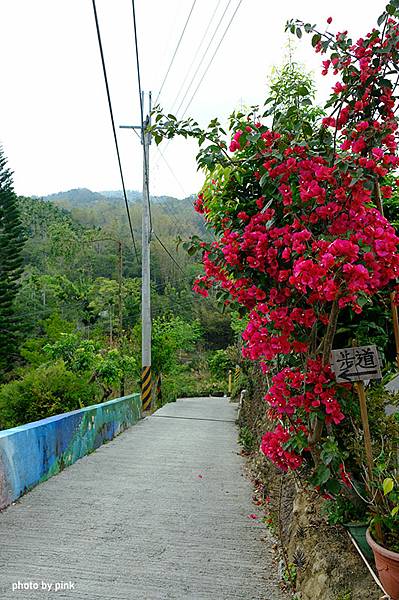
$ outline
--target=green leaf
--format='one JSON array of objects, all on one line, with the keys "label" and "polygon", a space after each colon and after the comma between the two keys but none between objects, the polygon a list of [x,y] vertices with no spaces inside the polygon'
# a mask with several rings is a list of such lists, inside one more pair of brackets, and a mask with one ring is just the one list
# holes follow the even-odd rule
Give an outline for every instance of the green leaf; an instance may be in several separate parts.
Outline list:
[{"label": "green leaf", "polygon": [[298,26],[296,29],[296,34],[299,39],[302,37],[302,31]]},{"label": "green leaf", "polygon": [[311,41],[312,46],[315,47],[317,45],[321,38],[321,35],[319,34],[314,34]]},{"label": "green leaf", "polygon": [[397,514],[399,510],[399,506],[395,506],[392,510],[391,512],[391,516],[393,517]]},{"label": "green leaf", "polygon": [[382,26],[381,25],[384,21],[386,18],[386,13],[384,12],[385,13],[381,14],[377,20],[377,22],[378,26]]},{"label": "green leaf", "polygon": [[386,495],[390,493],[393,489],[394,485],[394,482],[392,478],[386,478],[383,483],[383,487],[384,495]]},{"label": "green leaf", "polygon": [[269,176],[269,174],[267,171],[261,178],[259,182],[261,188],[263,188]]},{"label": "green leaf", "polygon": [[321,459],[325,465],[329,465],[334,457],[330,452],[326,451],[322,451],[320,457],[321,455]]},{"label": "green leaf", "polygon": [[311,136],[313,133],[313,129],[309,122],[304,121],[302,124],[302,130],[305,136]]},{"label": "green leaf", "polygon": [[335,495],[339,493],[341,489],[341,486],[339,482],[335,479],[331,479],[326,482],[326,488],[331,494]]},{"label": "green leaf", "polygon": [[331,472],[329,468],[323,464],[321,464],[317,469],[312,479],[313,484],[316,486],[320,486],[326,483],[330,477],[331,476]]}]

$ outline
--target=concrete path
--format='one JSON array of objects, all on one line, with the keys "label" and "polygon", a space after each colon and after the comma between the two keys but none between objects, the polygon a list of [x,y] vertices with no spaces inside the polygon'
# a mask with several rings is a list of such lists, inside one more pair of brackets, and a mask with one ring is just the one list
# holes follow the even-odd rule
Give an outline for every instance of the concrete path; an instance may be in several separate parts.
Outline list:
[{"label": "concrete path", "polygon": [[[243,461],[236,443],[235,407],[225,399],[206,398],[182,400],[166,406],[98,450],[38,487],[0,514],[0,596],[1,600],[64,598],[75,600],[154,600],[158,599],[227,600],[283,600],[277,585],[276,566],[272,561],[268,533],[263,524],[247,517],[256,511],[251,501],[251,486],[242,474]],[[50,592],[43,589],[48,584],[53,584]]]}]

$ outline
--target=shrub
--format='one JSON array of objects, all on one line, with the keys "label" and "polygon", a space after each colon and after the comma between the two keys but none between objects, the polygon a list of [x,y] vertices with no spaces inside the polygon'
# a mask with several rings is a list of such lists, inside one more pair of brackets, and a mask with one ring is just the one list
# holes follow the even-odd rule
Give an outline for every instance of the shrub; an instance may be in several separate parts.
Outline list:
[{"label": "shrub", "polygon": [[227,377],[228,370],[233,368],[233,364],[225,349],[222,349],[211,352],[208,358],[208,363],[211,374],[215,377]]},{"label": "shrub", "polygon": [[6,429],[55,415],[59,413],[70,411],[95,403],[99,387],[95,384],[87,383],[83,377],[67,370],[63,362],[59,361],[51,365],[45,365],[29,371],[20,379],[4,385],[0,389],[0,429]]}]

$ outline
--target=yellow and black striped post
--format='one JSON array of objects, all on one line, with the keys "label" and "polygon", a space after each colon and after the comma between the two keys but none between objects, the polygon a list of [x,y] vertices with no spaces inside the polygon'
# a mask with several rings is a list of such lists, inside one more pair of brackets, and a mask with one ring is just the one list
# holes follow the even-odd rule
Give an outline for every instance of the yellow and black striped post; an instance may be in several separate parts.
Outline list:
[{"label": "yellow and black striped post", "polygon": [[241,370],[239,366],[237,365],[236,364],[234,376],[234,382],[237,386],[240,375]]},{"label": "yellow and black striped post", "polygon": [[152,389],[152,385],[151,366],[144,366],[142,369],[141,388],[142,410],[145,411],[151,409]]}]

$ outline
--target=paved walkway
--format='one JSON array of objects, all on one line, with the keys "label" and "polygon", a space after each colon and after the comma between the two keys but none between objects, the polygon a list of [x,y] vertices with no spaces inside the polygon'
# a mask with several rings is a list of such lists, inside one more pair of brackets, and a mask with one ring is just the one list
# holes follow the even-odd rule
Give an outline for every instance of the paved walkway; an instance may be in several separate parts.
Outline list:
[{"label": "paved walkway", "polygon": [[[182,400],[166,406],[98,450],[38,487],[0,514],[0,599],[5,600],[41,600],[64,598],[75,600],[154,600],[158,599],[201,600],[282,600],[276,581],[276,567],[269,552],[268,533],[261,523],[247,517],[256,511],[251,502],[251,486],[242,474],[242,461],[236,444],[235,407],[223,398]],[[39,590],[12,589],[37,585]],[[43,589],[46,584],[53,584],[50,592]]]}]

